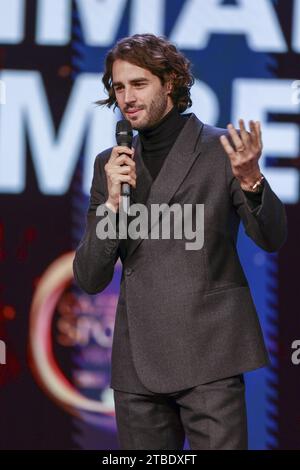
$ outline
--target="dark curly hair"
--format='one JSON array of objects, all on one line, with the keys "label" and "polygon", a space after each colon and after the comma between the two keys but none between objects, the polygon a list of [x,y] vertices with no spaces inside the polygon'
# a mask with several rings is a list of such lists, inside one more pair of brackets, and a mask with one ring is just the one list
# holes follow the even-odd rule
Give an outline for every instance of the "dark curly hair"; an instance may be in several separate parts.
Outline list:
[{"label": "dark curly hair", "polygon": [[96,104],[116,107],[117,105],[115,94],[112,84],[112,68],[115,60],[120,59],[131,63],[148,70],[153,74],[160,78],[162,85],[171,78],[172,84],[172,88],[171,97],[174,105],[181,113],[193,104],[190,95],[190,89],[194,83],[194,79],[190,71],[190,62],[175,46],[162,36],[158,37],[152,34],[137,34],[132,36],[121,39],[116,44],[107,54],[105,62],[105,71],[102,80],[108,94],[108,98],[96,102]]}]

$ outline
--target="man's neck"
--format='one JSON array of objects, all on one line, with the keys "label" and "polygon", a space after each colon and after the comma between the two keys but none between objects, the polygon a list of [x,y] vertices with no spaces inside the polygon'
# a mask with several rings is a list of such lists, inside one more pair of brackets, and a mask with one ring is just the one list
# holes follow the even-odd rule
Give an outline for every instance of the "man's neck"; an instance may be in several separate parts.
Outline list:
[{"label": "man's neck", "polygon": [[160,170],[165,159],[169,153],[186,122],[187,117],[180,114],[176,108],[172,108],[156,125],[139,132],[142,148],[142,158],[151,175],[153,180],[155,179]]}]

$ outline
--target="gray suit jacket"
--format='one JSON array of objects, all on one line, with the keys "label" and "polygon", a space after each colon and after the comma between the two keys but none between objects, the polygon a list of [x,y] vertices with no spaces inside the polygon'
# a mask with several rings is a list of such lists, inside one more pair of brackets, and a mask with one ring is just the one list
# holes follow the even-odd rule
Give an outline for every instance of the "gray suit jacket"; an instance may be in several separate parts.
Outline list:
[{"label": "gray suit jacket", "polygon": [[112,388],[135,392],[170,393],[251,370],[268,364],[268,357],[252,297],[237,254],[236,243],[239,224],[242,219],[247,234],[259,246],[268,252],[277,251],[286,239],[286,219],[284,207],[265,180],[261,206],[252,210],[231,169],[230,162],[219,141],[219,136],[227,131],[202,124],[195,115],[191,114],[164,163],[154,183],[142,162],[139,138],[135,139],[136,152],[137,188],[131,192],[134,202],[153,204],[204,204],[205,224],[205,239],[203,248],[196,251],[186,251],[185,240],[99,240],[96,235],[96,226],[99,220],[95,213],[97,206],[104,203],[108,196],[104,166],[110,156],[111,148],[96,157],[85,233],[78,247],[74,261],[74,276],[79,286],[90,295],[100,292],[111,282],[116,260],[120,257],[123,264],[120,294],[117,308],[112,351]]}]

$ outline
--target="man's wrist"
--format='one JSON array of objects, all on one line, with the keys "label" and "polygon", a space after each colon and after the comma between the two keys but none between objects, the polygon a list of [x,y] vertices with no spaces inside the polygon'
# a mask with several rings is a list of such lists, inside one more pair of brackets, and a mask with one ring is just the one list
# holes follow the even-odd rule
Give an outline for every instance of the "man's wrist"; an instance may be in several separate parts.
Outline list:
[{"label": "man's wrist", "polygon": [[105,203],[105,206],[109,209],[113,211],[115,213],[117,213],[119,208],[118,206],[111,202],[112,201],[107,200]]},{"label": "man's wrist", "polygon": [[255,178],[253,178],[247,181],[244,180],[239,182],[243,191],[257,193],[261,193],[263,189],[264,181],[264,177],[261,173]]}]

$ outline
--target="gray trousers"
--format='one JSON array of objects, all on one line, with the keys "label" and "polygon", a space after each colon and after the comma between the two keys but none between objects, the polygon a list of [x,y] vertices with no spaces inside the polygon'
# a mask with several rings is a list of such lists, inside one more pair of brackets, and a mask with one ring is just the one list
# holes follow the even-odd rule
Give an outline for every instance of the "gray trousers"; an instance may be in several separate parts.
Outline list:
[{"label": "gray trousers", "polygon": [[137,394],[114,390],[114,397],[119,444],[121,450],[182,450],[186,436],[191,450],[219,450],[223,449],[240,450],[247,450],[247,423],[245,399],[245,388],[243,374],[205,384],[178,392],[167,394],[157,394],[151,395]]}]

